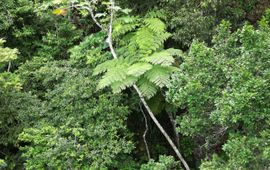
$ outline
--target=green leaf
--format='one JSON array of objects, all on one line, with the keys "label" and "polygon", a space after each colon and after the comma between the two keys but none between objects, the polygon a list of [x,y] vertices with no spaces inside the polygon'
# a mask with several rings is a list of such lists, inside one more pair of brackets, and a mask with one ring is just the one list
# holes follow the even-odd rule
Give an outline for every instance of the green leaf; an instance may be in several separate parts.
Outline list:
[{"label": "green leaf", "polygon": [[98,75],[105,72],[109,69],[113,67],[117,64],[117,60],[113,59],[114,60],[109,60],[104,62],[101,64],[100,64],[96,67],[95,68],[93,72],[93,75]]},{"label": "green leaf", "polygon": [[140,90],[143,96],[144,96],[148,99],[149,99],[154,96],[157,92],[158,88],[156,85],[145,78],[141,78],[143,79],[140,79],[138,83],[138,87]]},{"label": "green leaf", "polygon": [[99,90],[111,85],[112,83],[120,81],[120,82],[126,79],[127,75],[125,71],[126,69],[127,71],[128,65],[124,64],[120,64],[116,66],[107,70],[107,71],[99,82],[97,88]]},{"label": "green leaf", "polygon": [[139,62],[141,63],[136,63],[132,65],[128,68],[127,73],[128,75],[132,75],[136,77],[138,77],[144,74],[144,73],[152,68],[152,65],[147,63],[145,63]]},{"label": "green leaf", "polygon": [[177,69],[176,67],[168,66],[164,67],[157,65],[156,64],[153,68],[145,73],[145,76],[148,80],[161,88],[168,85],[170,82],[170,78],[171,74],[175,71],[177,71]]},{"label": "green leaf", "polygon": [[146,25],[148,27],[153,31],[159,34],[160,33],[165,32],[166,28],[166,26],[160,19],[156,18],[146,18],[144,21],[144,22]]},{"label": "green leaf", "polygon": [[121,81],[119,81],[112,83],[111,87],[113,91],[113,93],[119,93],[123,90],[124,90],[129,87],[130,87],[135,84],[136,80],[137,82],[137,77],[133,76],[128,76],[127,78]]},{"label": "green leaf", "polygon": [[144,61],[157,65],[158,64],[165,66],[169,66],[173,64],[175,60],[174,59],[171,54],[170,52],[169,54],[169,52],[165,50],[160,52],[155,53],[148,57],[145,57],[141,60]]}]

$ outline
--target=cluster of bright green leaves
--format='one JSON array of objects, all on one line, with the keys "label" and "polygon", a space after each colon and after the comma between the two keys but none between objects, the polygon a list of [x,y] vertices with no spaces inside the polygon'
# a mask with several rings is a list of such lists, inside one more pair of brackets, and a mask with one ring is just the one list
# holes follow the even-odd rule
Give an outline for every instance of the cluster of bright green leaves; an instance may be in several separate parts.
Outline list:
[{"label": "cluster of bright green leaves", "polygon": [[195,41],[191,46],[189,53],[183,57],[184,62],[180,67],[180,73],[175,75],[167,94],[167,99],[177,107],[181,108],[186,110],[185,114],[177,117],[178,131],[187,136],[199,146],[205,146],[193,149],[198,150],[203,154],[210,154],[218,148],[223,151],[218,156],[214,156],[212,160],[205,161],[200,168],[205,169],[263,169],[270,166],[269,157],[269,133],[266,129],[270,128],[269,119],[269,101],[270,85],[269,68],[270,50],[269,52],[270,36],[269,19],[266,15],[260,22],[258,30],[250,25],[246,25],[241,29],[232,33],[230,31],[230,23],[224,22],[217,28],[218,33],[213,40],[214,46],[211,48],[202,43]]},{"label": "cluster of bright green leaves", "polygon": [[5,42],[5,40],[1,39],[0,40],[0,63],[7,62],[9,62],[13,60],[17,59],[18,50],[16,49],[4,48],[3,45]]},{"label": "cluster of bright green leaves", "polygon": [[94,71],[94,76],[103,73],[103,76],[98,85],[98,89],[102,89],[106,87],[112,87],[113,92],[117,93],[135,84],[137,84],[142,93],[145,97],[150,98],[155,95],[159,88],[166,87],[168,84],[170,79],[170,75],[177,70],[173,65],[174,61],[174,56],[181,54],[181,51],[176,49],[164,49],[163,45],[170,35],[166,30],[166,25],[158,18],[154,17],[150,17],[141,18],[129,16],[125,16],[117,19],[114,23],[113,28],[114,28],[113,37],[116,43],[116,51],[118,55],[118,59],[111,59],[97,66]]},{"label": "cluster of bright green leaves", "polygon": [[43,8],[42,4],[46,2],[37,1],[19,0],[20,1],[4,0],[0,2],[0,21],[4,23],[0,23],[0,37],[5,37],[8,46],[13,48],[17,48],[20,52],[21,56],[14,64],[15,67],[17,67],[22,63],[36,56],[47,58],[65,59],[68,58],[68,49],[72,47],[81,37],[84,30],[80,29],[82,27],[86,29],[85,32],[87,32],[88,28],[92,27],[92,24],[88,24],[88,26],[84,26],[87,19],[80,19],[78,15],[69,13],[65,15],[58,16],[53,14],[52,11],[45,7]]},{"label": "cluster of bright green leaves", "polygon": [[1,39],[0,40],[0,67],[1,69],[5,69],[8,70],[1,73],[0,71],[0,90],[7,89],[20,89],[20,86],[19,79],[17,75],[9,72],[8,67],[10,67],[13,60],[17,59],[18,51],[17,49],[12,49],[7,47],[3,47],[5,40]]},{"label": "cluster of bright green leaves", "polygon": [[0,144],[1,152],[0,157],[2,158],[0,162],[0,168],[14,169],[19,168],[19,164],[17,167],[16,161],[18,164],[19,159],[15,160],[19,153],[14,153],[9,150],[9,148],[15,149],[14,148],[19,145],[17,139],[23,128],[30,125],[30,123],[21,121],[21,119],[24,115],[28,115],[32,113],[37,111],[37,107],[39,106],[38,102],[35,97],[29,94],[21,92],[22,85],[18,74],[11,72],[12,63],[17,59],[19,53],[17,49],[12,49],[4,46],[4,40],[0,38],[0,101]]}]

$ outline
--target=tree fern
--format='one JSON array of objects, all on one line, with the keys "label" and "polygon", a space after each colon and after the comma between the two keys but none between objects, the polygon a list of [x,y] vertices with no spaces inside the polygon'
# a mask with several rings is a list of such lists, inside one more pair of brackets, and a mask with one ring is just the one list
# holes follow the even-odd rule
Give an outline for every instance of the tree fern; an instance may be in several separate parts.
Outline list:
[{"label": "tree fern", "polygon": [[119,61],[112,59],[114,60],[108,60],[104,62],[103,63],[98,65],[94,70],[93,75],[97,75],[105,72],[110,68],[116,67],[115,66]]},{"label": "tree fern", "polygon": [[156,41],[155,34],[154,36],[153,31],[146,27],[143,27],[138,30],[133,38],[133,40],[137,45],[140,51],[140,53],[147,55],[151,54],[151,53],[156,50],[161,46]]},{"label": "tree fern", "polygon": [[132,31],[135,30],[136,27],[140,25],[139,24],[137,21],[138,19],[137,17],[129,16],[124,16],[119,18],[115,21],[113,26],[114,28],[113,34],[113,38],[116,38],[126,34],[127,33]]},{"label": "tree fern", "polygon": [[166,25],[158,18],[152,16],[150,17],[141,19],[134,17],[123,17],[118,19],[114,24],[114,30],[113,35],[116,40],[117,54],[118,52],[119,57],[118,59],[110,60],[103,63],[96,67],[94,71],[94,75],[100,74],[104,74],[98,85],[98,90],[110,86],[115,94],[135,84],[137,84],[142,93],[145,97],[150,98],[155,95],[159,88],[163,88],[169,84],[170,76],[177,69],[171,65],[175,62],[173,57],[181,54],[181,50],[169,49],[164,50],[163,47],[164,42],[169,38],[170,34],[166,30]]}]

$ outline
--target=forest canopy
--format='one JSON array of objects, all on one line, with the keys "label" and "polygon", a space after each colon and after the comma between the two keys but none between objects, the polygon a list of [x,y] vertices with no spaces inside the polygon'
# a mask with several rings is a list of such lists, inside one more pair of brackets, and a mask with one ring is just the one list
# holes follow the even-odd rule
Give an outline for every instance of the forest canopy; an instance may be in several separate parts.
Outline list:
[{"label": "forest canopy", "polygon": [[170,0],[10,0],[1,0],[0,5],[0,169],[15,170],[25,169],[30,170],[58,169],[107,170],[188,170],[192,169],[211,170],[231,170],[270,169],[270,0],[190,0],[186,1]]}]

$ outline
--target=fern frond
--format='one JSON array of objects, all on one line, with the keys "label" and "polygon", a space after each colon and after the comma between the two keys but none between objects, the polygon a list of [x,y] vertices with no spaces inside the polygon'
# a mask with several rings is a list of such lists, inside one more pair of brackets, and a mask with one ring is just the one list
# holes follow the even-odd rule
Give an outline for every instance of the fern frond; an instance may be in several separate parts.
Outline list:
[{"label": "fern frond", "polygon": [[165,20],[167,19],[166,12],[164,9],[160,9],[156,10],[153,10],[148,12],[145,17],[150,18],[157,18]]},{"label": "fern frond", "polygon": [[123,17],[119,18],[114,22],[113,29],[114,27],[112,35],[114,39],[115,38],[118,37],[134,30],[135,30],[136,27],[139,26],[139,22],[137,22],[138,18],[136,17],[128,16]]},{"label": "fern frond", "polygon": [[158,87],[156,85],[145,78],[143,78],[139,80],[138,83],[138,87],[140,90],[142,94],[142,95],[148,99],[152,97],[157,93],[158,89]]},{"label": "fern frond", "polygon": [[117,64],[118,61],[114,59],[113,60],[109,60],[102,63],[95,67],[94,71],[93,72],[94,77],[96,75],[98,75],[105,72],[109,69],[113,67]]},{"label": "fern frond", "polygon": [[167,32],[163,32],[161,33],[156,35],[155,37],[155,41],[160,48],[164,43],[171,35],[171,34]]},{"label": "fern frond", "polygon": [[160,34],[166,31],[166,26],[160,19],[156,18],[146,18],[144,21],[144,22],[148,28],[149,28],[153,31],[158,34]]},{"label": "fern frond", "polygon": [[138,78],[134,76],[130,76],[126,77],[126,79],[112,83],[111,87],[113,91],[113,93],[119,93],[127,88],[132,86],[133,85],[134,85]]},{"label": "fern frond", "polygon": [[170,81],[170,77],[173,72],[177,70],[177,68],[175,67],[169,66],[165,66],[155,65],[151,70],[147,71],[144,75],[148,80],[161,88],[168,85]]},{"label": "fern frond", "polygon": [[152,65],[148,63],[139,62],[141,63],[136,63],[132,65],[128,68],[127,73],[128,75],[132,75],[136,77],[138,77],[144,74],[144,73],[152,68]]},{"label": "fern frond", "polygon": [[164,50],[160,52],[157,52],[148,57],[145,57],[140,60],[145,61],[153,64],[156,65],[158,64],[164,66],[168,66],[172,65],[172,62],[173,64],[175,60],[174,59],[171,53],[166,50]]},{"label": "fern frond", "polygon": [[107,70],[107,71],[103,76],[101,80],[99,82],[97,86],[98,91],[99,90],[111,85],[115,82],[122,81],[125,79],[126,79],[127,75],[125,71],[128,67],[128,65],[118,65],[112,68]]},{"label": "fern frond", "polygon": [[146,54],[151,54],[153,50],[154,51],[157,50],[160,46],[160,44],[156,42],[156,38],[152,31],[148,28],[146,27],[142,27],[144,28],[139,29],[136,33],[134,37],[134,40],[138,46],[141,53]]}]

